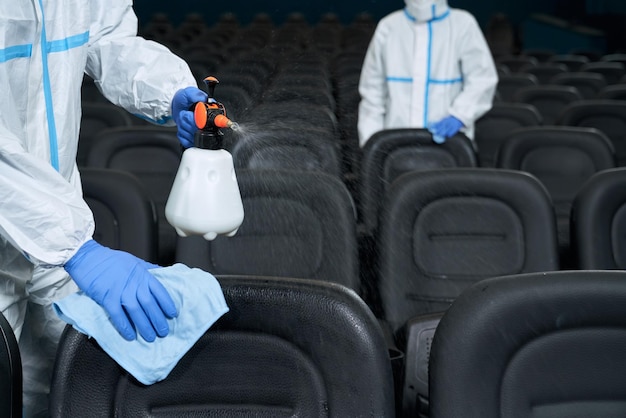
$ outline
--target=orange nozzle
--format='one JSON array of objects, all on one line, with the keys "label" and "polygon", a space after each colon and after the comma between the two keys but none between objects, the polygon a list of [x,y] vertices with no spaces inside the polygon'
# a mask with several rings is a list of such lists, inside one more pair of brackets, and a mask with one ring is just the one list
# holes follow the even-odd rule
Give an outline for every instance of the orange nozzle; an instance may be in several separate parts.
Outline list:
[{"label": "orange nozzle", "polygon": [[220,114],[215,117],[214,122],[215,126],[221,128],[225,128],[229,127],[232,123],[227,117],[221,114]]},{"label": "orange nozzle", "polygon": [[201,102],[197,102],[194,109],[194,119],[196,126],[200,129],[206,128],[207,123],[207,107],[205,103]]}]

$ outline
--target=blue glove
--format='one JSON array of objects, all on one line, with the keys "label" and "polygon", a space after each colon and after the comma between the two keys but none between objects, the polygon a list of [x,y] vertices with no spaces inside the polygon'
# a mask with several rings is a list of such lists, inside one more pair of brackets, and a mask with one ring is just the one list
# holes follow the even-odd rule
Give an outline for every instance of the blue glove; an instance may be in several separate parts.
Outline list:
[{"label": "blue glove", "polygon": [[177,136],[184,148],[188,148],[194,145],[194,135],[198,129],[195,123],[193,113],[190,109],[196,102],[206,102],[208,95],[196,87],[187,87],[176,92],[172,100],[172,116],[178,127]]},{"label": "blue glove", "polygon": [[452,137],[459,132],[459,131],[464,125],[461,121],[453,116],[449,116],[437,122],[432,124],[427,129],[433,134],[433,141],[440,144],[445,142],[446,138]]},{"label": "blue glove", "polygon": [[147,269],[158,267],[128,253],[102,246],[92,239],[84,244],[70,260],[65,264],[64,268],[82,291],[105,309],[118,332],[129,341],[136,339],[135,327],[144,340],[151,342],[155,340],[156,336],[163,337],[170,333],[166,317],[171,318],[178,316],[175,304],[165,288]]}]

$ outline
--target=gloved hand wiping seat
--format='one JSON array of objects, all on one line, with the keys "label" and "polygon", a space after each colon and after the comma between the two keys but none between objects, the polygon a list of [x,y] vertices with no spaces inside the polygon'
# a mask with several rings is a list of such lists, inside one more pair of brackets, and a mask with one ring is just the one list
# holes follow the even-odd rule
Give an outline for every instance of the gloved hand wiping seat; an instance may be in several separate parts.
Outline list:
[{"label": "gloved hand wiping seat", "polygon": [[432,133],[433,137],[433,141],[439,144],[444,143],[446,139],[453,136],[457,134],[464,125],[460,120],[453,116],[448,116],[439,121],[428,126],[428,130]]},{"label": "gloved hand wiping seat", "polygon": [[123,338],[113,325],[104,309],[83,292],[74,293],[54,303],[54,308],[59,317],[71,325],[78,331],[94,339],[107,354],[141,383],[148,385],[165,379],[180,360],[217,320],[229,310],[219,282],[211,274],[196,268],[190,268],[180,263],[167,267],[157,267],[149,271],[167,290],[180,311],[178,317],[168,320],[170,332],[165,338],[159,338],[152,342],[140,338],[130,341]]},{"label": "gloved hand wiping seat", "polygon": [[205,102],[208,94],[196,87],[187,87],[176,92],[172,100],[172,116],[178,127],[177,136],[184,148],[188,148],[194,145],[194,136],[198,129],[194,120],[193,111],[189,110],[196,102]]},{"label": "gloved hand wiping seat", "polygon": [[106,310],[113,325],[126,340],[134,340],[136,336],[135,328],[146,341],[151,342],[155,340],[156,336],[163,337],[169,333],[167,318],[176,317],[178,313],[175,304],[165,288],[147,269],[158,267],[128,253],[102,246],[93,240],[86,242],[66,264],[64,268],[82,291]]}]

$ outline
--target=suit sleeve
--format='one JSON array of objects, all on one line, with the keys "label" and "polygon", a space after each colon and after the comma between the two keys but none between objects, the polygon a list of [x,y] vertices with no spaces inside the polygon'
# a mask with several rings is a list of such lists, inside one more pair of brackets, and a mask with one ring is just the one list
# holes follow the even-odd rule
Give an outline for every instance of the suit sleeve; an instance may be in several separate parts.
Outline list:
[{"label": "suit sleeve", "polygon": [[[30,153],[21,145],[22,141],[6,129],[0,123],[0,198],[4,209],[0,213],[0,234],[34,264],[53,266],[63,265],[83,243],[90,239],[94,231],[93,215],[76,186],[65,179],[48,163]],[[75,181],[80,181],[76,176]]]},{"label": "suit sleeve", "polygon": [[93,78],[105,97],[115,104],[124,108],[131,113],[157,124],[173,125],[171,114],[171,100],[178,89],[198,85],[186,62],[161,44],[137,36],[137,19],[130,0],[112,0],[110,1],[92,1],[92,20],[88,50],[86,73]]}]

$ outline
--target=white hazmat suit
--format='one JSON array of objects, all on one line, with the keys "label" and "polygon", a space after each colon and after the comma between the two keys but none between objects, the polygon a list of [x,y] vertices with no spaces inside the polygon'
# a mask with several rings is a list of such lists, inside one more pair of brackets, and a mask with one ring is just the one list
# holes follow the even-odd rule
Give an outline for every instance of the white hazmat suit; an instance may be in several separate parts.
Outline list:
[{"label": "white hazmat suit", "polygon": [[92,214],[82,197],[79,175],[75,161],[81,114],[81,85],[84,73],[92,77],[107,98],[132,113],[156,123],[171,125],[171,100],[177,90],[197,83],[186,63],[161,45],[137,37],[137,19],[130,0],[93,1],[87,0],[0,0],[0,89],[2,96],[0,115],[0,178],[0,309],[12,326],[19,341],[24,371],[24,412],[26,417],[35,416],[46,409],[50,375],[59,335],[65,325],[52,311],[51,302],[76,291],[77,287],[61,266],[86,242],[92,238],[94,223]]},{"label": "white hazmat suit", "polygon": [[368,48],[362,69],[359,87],[361,101],[359,105],[358,124],[359,143],[362,147],[374,133],[384,129],[399,128],[425,128],[449,116],[453,116],[462,122],[466,136],[473,138],[474,122],[491,108],[498,81],[497,73],[490,51],[479,26],[473,16],[466,11],[449,8],[446,0],[406,0],[406,8],[392,13],[380,21]]}]

